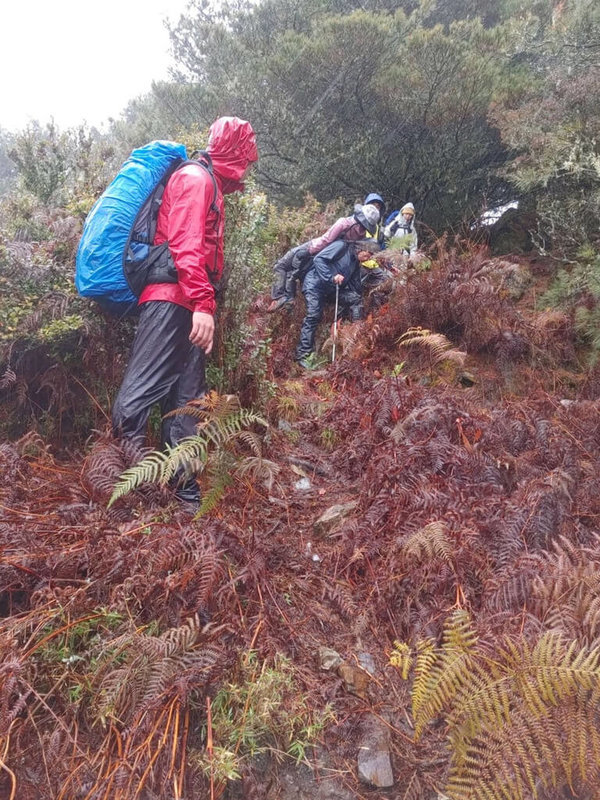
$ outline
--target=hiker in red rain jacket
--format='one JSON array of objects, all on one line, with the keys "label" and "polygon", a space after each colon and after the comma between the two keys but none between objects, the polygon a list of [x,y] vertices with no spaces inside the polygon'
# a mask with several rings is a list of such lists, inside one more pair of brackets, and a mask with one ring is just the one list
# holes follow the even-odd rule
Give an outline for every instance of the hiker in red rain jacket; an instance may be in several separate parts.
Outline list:
[{"label": "hiker in red rain jacket", "polygon": [[[152,406],[159,402],[162,415],[205,393],[205,356],[211,352],[214,332],[215,292],[223,270],[224,194],[244,190],[243,179],[250,166],[258,157],[254,131],[249,123],[236,117],[221,117],[211,125],[207,150],[200,158],[212,165],[214,180],[204,167],[188,163],[173,174],[166,185],[158,215],[154,245],[167,242],[177,273],[177,283],[153,283],[146,286],[140,297],[140,319],[129,362],[112,411],[114,436],[145,441],[147,423]],[[195,419],[188,415],[178,415],[163,420],[161,434],[162,444],[171,446],[195,432]],[[195,476],[179,476],[176,494],[181,501],[197,505],[201,498]]]}]

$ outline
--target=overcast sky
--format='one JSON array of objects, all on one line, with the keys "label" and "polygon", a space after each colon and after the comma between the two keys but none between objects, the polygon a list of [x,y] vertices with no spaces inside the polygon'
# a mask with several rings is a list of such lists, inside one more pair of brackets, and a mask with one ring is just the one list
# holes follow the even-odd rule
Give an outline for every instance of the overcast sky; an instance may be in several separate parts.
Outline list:
[{"label": "overcast sky", "polygon": [[52,116],[61,130],[85,121],[98,126],[112,116],[118,116],[129,100],[150,90],[152,81],[166,78],[171,61],[169,55],[169,36],[164,24],[166,17],[175,22],[187,5],[186,0],[44,0],[0,0],[0,129],[17,130],[36,119],[45,124]]}]

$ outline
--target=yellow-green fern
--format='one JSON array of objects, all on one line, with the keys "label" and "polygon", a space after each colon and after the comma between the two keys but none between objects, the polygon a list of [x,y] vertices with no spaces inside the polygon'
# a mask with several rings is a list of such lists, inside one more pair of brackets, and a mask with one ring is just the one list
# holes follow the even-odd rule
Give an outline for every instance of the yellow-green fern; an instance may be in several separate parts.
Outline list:
[{"label": "yellow-green fern", "polygon": [[452,614],[445,625],[442,643],[438,646],[430,639],[418,642],[414,663],[406,645],[397,642],[390,662],[406,673],[413,662],[412,710],[415,722],[415,738],[421,737],[427,724],[442,715],[447,725],[451,756],[449,777],[445,792],[453,800],[527,800],[537,797],[542,788],[568,786],[574,791],[595,788],[600,777],[600,732],[597,722],[600,705],[600,648],[585,646],[576,641],[567,641],[559,632],[547,631],[535,642],[505,638],[495,651],[479,643],[466,612],[459,610]]}]

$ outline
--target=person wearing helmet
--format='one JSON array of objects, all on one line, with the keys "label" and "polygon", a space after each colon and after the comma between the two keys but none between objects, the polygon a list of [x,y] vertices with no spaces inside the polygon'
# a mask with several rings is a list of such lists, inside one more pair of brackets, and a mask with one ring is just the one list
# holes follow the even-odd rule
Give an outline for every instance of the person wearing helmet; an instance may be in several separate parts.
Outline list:
[{"label": "person wearing helmet", "polygon": [[[329,245],[316,255],[303,283],[302,288],[306,303],[306,314],[303,321],[295,357],[300,366],[306,369],[311,369],[310,356],[314,353],[316,330],[321,319],[325,303],[329,300],[334,300],[337,286],[339,293],[339,305],[341,314],[347,313],[351,321],[357,321],[363,318],[362,288],[360,278],[360,263],[370,257],[370,252],[379,247],[373,239],[355,241],[336,241]],[[375,225],[371,225],[371,234]]]},{"label": "person wearing helmet", "polygon": [[[384,220],[385,208],[385,202],[382,196],[377,193],[369,193],[365,198],[364,205],[373,205],[378,209],[380,216],[380,220]],[[378,223],[376,232],[374,235],[381,249],[385,249],[385,243],[383,229],[383,224]],[[370,234],[367,234],[366,238],[370,238]]]},{"label": "person wearing helmet", "polygon": [[[384,269],[375,258],[369,258],[361,263],[361,281],[364,289],[371,289],[379,286],[391,277],[391,273]],[[370,193],[365,198],[365,205],[369,204],[375,206],[378,210],[382,220],[385,210],[385,203],[382,196],[376,193]],[[385,250],[385,241],[383,225],[378,224],[377,229],[373,237],[379,245],[378,250]],[[381,304],[382,295],[378,295],[374,299],[377,305]],[[366,238],[370,237],[370,233],[366,233]]]},{"label": "person wearing helmet", "polygon": [[296,294],[296,280],[302,281],[312,264],[312,258],[335,240],[354,241],[364,238],[371,229],[376,233],[379,216],[379,212],[375,205],[362,205],[357,205],[352,216],[339,218],[324,234],[288,251],[284,255],[273,267],[276,276],[272,288],[271,295],[272,301],[267,310],[270,314],[285,306],[289,307],[293,304]]},{"label": "person wearing helmet", "polygon": [[[258,156],[254,132],[249,122],[235,117],[220,117],[210,127],[207,151],[199,159],[212,168],[213,176],[199,164],[187,162],[173,173],[166,185],[157,219],[155,245],[167,242],[177,273],[177,283],[153,283],[146,286],[139,299],[140,310],[139,323],[126,371],[112,410],[112,425],[115,436],[145,442],[147,422],[153,405],[159,403],[163,415],[182,406],[205,393],[205,356],[211,352],[214,332],[215,290],[223,273],[224,195],[244,189],[244,177]],[[172,447],[183,438],[195,433],[195,419],[188,415],[178,415],[163,419],[161,434],[162,445]],[[198,486],[194,476],[180,476],[175,493],[180,500],[198,506],[200,499]]]},{"label": "person wearing helmet", "polygon": [[392,212],[386,221],[386,225],[384,229],[384,235],[386,239],[401,238],[410,236],[412,238],[406,240],[406,246],[402,248],[411,258],[416,254],[418,246],[418,238],[415,223],[415,209],[412,203],[408,202],[401,208],[399,212]]}]

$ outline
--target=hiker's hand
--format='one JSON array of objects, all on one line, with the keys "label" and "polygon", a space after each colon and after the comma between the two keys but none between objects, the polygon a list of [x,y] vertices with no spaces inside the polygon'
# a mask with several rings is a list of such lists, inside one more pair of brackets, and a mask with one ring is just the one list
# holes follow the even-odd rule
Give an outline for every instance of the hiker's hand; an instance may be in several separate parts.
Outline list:
[{"label": "hiker's hand", "polygon": [[333,283],[336,284],[340,285],[342,284],[344,280],[344,276],[343,275],[338,273],[332,279]]},{"label": "hiker's hand", "polygon": [[214,327],[214,319],[212,315],[204,312],[193,312],[192,321],[192,327],[189,339],[194,345],[203,349],[207,355],[211,352],[213,343]]}]

